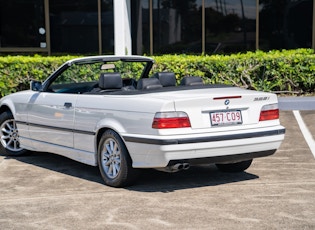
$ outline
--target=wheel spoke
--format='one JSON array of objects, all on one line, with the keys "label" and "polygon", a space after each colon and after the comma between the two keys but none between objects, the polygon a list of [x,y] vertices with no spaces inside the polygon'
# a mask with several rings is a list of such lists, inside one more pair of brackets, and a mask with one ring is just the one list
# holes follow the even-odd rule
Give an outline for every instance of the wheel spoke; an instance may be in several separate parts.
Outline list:
[{"label": "wheel spoke", "polygon": [[108,174],[111,176],[113,176],[113,165],[111,162],[108,169]]},{"label": "wheel spoke", "polygon": [[108,144],[105,146],[108,154],[109,156],[112,152],[112,149],[110,145],[111,144]]},{"label": "wheel spoke", "polygon": [[119,148],[116,142],[113,147],[113,153],[116,155],[119,150]]},{"label": "wheel spoke", "polygon": [[114,150],[114,143],[115,145],[114,141],[111,140],[109,143],[110,147],[110,153],[112,154]]},{"label": "wheel spoke", "polygon": [[14,150],[15,149],[19,148],[18,147],[18,141],[14,140],[13,141]]},{"label": "wheel spoke", "polygon": [[105,151],[104,153],[103,151],[103,158],[107,160],[110,158],[110,154],[107,154],[109,153]]},{"label": "wheel spoke", "polygon": [[116,157],[115,159],[115,163],[118,165],[120,165],[121,161],[120,162],[120,157]]},{"label": "wheel spoke", "polygon": [[6,134],[10,134],[10,130],[8,130],[4,128],[1,129],[1,130],[3,134],[6,133]]},{"label": "wheel spoke", "polygon": [[8,121],[5,125],[5,127],[9,130],[11,130],[11,126],[9,122]]},{"label": "wheel spoke", "polygon": [[105,174],[110,178],[115,178],[117,177],[119,173],[121,168],[120,167],[121,162],[120,157],[121,152],[120,151],[120,145],[116,140],[112,138],[108,138],[104,143],[102,147],[102,164]]},{"label": "wheel spoke", "polygon": [[113,176],[116,177],[119,171],[119,169],[116,164],[113,164]]},{"label": "wheel spoke", "polygon": [[15,122],[14,119],[8,119],[10,120],[6,120],[1,126],[1,144],[7,149],[14,152],[17,152],[22,150],[21,146],[20,148],[19,137],[17,127]]},{"label": "wheel spoke", "polygon": [[120,165],[119,165],[115,163],[114,165],[115,173],[115,177],[117,175],[120,169]]},{"label": "wheel spoke", "polygon": [[7,130],[10,134],[11,133],[14,131],[14,128],[12,124],[11,123],[7,123],[6,126],[7,126]]},{"label": "wheel spoke", "polygon": [[4,140],[11,138],[8,136],[1,136],[1,139]]},{"label": "wheel spoke", "polygon": [[11,139],[7,142],[6,146],[7,145],[8,148],[11,144],[13,140]]}]

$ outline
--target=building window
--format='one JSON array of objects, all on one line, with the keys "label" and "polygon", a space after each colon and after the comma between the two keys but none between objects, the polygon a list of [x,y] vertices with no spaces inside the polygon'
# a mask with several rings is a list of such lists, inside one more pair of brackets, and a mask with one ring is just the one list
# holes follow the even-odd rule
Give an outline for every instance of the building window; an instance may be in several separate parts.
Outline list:
[{"label": "building window", "polygon": [[140,55],[145,54],[150,54],[150,16],[149,1],[151,0],[131,0],[131,21],[132,29],[131,27],[132,39],[132,53]]},{"label": "building window", "polygon": [[[50,3],[51,47],[52,53],[64,53],[64,52],[76,54],[99,54],[99,44],[98,11],[98,1],[82,0],[51,0]],[[113,39],[114,34],[113,29],[113,17],[112,0],[103,0],[101,3],[102,41],[102,53],[113,53]]]},{"label": "building window", "polygon": [[153,41],[154,45],[153,49],[155,54],[176,53],[196,53],[200,54],[202,51],[201,41],[202,27],[201,4],[194,0],[153,0]]},{"label": "building window", "polygon": [[50,17],[51,39],[51,47],[52,53],[61,53],[65,52],[74,53],[98,53],[98,28],[97,5],[97,1],[81,0],[50,0]]},{"label": "building window", "polygon": [[205,17],[206,39],[205,52],[209,54],[216,53],[226,53],[239,52],[251,50],[255,50],[256,32],[256,1],[250,0],[205,0]]},{"label": "building window", "polygon": [[[133,19],[132,23],[133,27],[133,49],[137,54],[146,53],[150,50],[150,29],[153,29],[153,54],[170,54],[174,53],[199,54],[205,52],[206,54],[239,52],[251,50],[255,50],[256,34],[256,1],[250,0],[206,0],[202,1],[192,0],[131,0],[134,7],[132,11]],[[153,20],[150,25],[150,13],[152,13]],[[152,11],[150,11],[150,1],[152,1]],[[203,15],[203,6],[205,10]],[[204,40],[203,37],[203,29],[204,31]]]},{"label": "building window", "polygon": [[114,54],[114,24],[113,5],[113,1],[115,0],[102,0],[101,3],[101,27],[102,34],[101,38],[102,42],[102,54]]},{"label": "building window", "polygon": [[[201,17],[201,5],[197,4],[195,0],[187,0],[181,1],[171,0],[132,0],[132,22],[133,28],[132,32],[133,46],[133,52],[138,54],[149,53],[152,49],[154,54],[190,53],[201,54],[201,32],[202,28]],[[150,25],[150,16],[152,18],[152,22]],[[154,34],[149,34],[151,29]],[[150,41],[150,36],[154,36],[151,38],[152,44]],[[148,4],[151,1],[152,5]]]},{"label": "building window", "polygon": [[260,42],[259,46],[261,50],[282,49],[307,48],[312,48],[312,27],[313,7],[313,0],[280,1],[276,0],[265,1],[261,0],[260,3]]},{"label": "building window", "polygon": [[[193,0],[131,0],[132,10],[132,37],[133,53],[140,54],[146,53],[151,54],[152,50],[154,55],[162,54],[184,53],[199,54],[203,51],[202,50],[201,38],[202,30],[201,3],[196,3],[199,1]],[[153,21],[149,21],[151,17]],[[153,31],[152,35],[149,31]],[[153,41],[151,44],[150,40]]]},{"label": "building window", "polygon": [[46,48],[46,32],[45,27],[44,4],[44,0],[0,0],[0,47],[4,48],[9,47],[27,47]]},{"label": "building window", "polygon": [[[308,0],[186,0],[126,0],[131,8],[132,54],[171,54],[175,53],[198,54],[232,53],[255,50],[257,48],[266,51],[276,49],[310,48],[315,46],[315,26],[313,20],[314,0]],[[68,53],[73,54],[114,54],[114,15],[113,4],[115,0],[0,0],[0,52],[46,52],[50,54]],[[259,28],[256,28],[256,16],[258,11],[259,6]]]}]

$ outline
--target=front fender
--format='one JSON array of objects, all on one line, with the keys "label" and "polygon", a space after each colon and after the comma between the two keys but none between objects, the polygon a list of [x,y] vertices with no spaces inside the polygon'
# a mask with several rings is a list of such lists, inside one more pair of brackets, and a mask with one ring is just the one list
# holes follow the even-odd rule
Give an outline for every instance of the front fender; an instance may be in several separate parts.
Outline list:
[{"label": "front fender", "polygon": [[27,108],[30,99],[34,93],[31,91],[20,91],[22,92],[14,93],[13,94],[3,97],[0,101],[0,107],[2,112],[4,108],[9,109],[10,109],[13,115],[15,120],[20,121],[26,122],[27,120],[27,113],[28,115]]},{"label": "front fender", "polygon": [[12,113],[15,119],[17,118],[15,118],[16,110],[14,104],[11,99],[4,97],[6,98],[2,98],[0,102],[0,109],[1,113],[5,111],[10,110]]}]

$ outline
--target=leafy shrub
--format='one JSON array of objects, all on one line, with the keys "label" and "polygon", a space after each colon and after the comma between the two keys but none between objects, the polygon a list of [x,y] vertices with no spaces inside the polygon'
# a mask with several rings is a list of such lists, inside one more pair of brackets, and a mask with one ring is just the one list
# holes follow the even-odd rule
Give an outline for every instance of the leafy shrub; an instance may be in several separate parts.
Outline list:
[{"label": "leafy shrub", "polygon": [[229,84],[249,89],[273,92],[286,92],[303,94],[310,93],[314,93],[315,83],[315,55],[313,49],[299,49],[297,50],[288,50],[264,52],[260,51],[253,52],[249,52],[245,54],[219,55],[203,56],[177,55],[167,55],[155,58],[156,62],[154,67],[154,71],[171,71],[175,73],[178,81],[185,75],[198,76],[203,77],[204,82],[211,84]]},{"label": "leafy shrub", "polygon": [[[313,49],[298,49],[296,50],[288,50],[264,52],[260,51],[250,52],[243,54],[221,55],[166,55],[153,57],[156,62],[153,67],[151,74],[162,71],[170,71],[175,73],[178,83],[185,76],[201,76],[206,84],[228,84],[250,89],[272,92],[285,92],[303,94],[313,94],[315,89],[315,55]],[[33,57],[27,56],[14,56],[0,57],[0,96],[25,89],[28,89],[30,80],[34,79],[43,81],[64,62],[73,58],[75,56],[51,57],[42,57],[37,55]],[[139,71],[139,66],[134,66],[131,71]]]},{"label": "leafy shrub", "polygon": [[0,57],[0,97],[11,93],[29,88],[29,82],[32,80],[38,80],[43,81],[55,70],[63,63],[68,60],[74,58],[70,56],[56,57],[46,57],[36,56],[32,57],[26,56],[9,56],[5,57]]}]

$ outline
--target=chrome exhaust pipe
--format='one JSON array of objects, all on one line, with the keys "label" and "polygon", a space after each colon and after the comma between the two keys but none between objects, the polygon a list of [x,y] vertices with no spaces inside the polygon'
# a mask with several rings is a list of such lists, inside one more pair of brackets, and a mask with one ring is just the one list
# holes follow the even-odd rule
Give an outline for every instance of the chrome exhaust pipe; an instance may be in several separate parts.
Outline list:
[{"label": "chrome exhaust pipe", "polygon": [[190,168],[190,167],[189,163],[176,163],[176,164],[163,168],[156,168],[156,170],[161,171],[173,173],[173,172],[177,172],[182,170],[186,170]]},{"label": "chrome exhaust pipe", "polygon": [[190,167],[189,163],[183,163],[183,170],[188,170]]},{"label": "chrome exhaust pipe", "polygon": [[183,165],[184,164],[178,163],[172,166],[171,167],[172,170],[174,171],[178,171],[183,170]]}]

